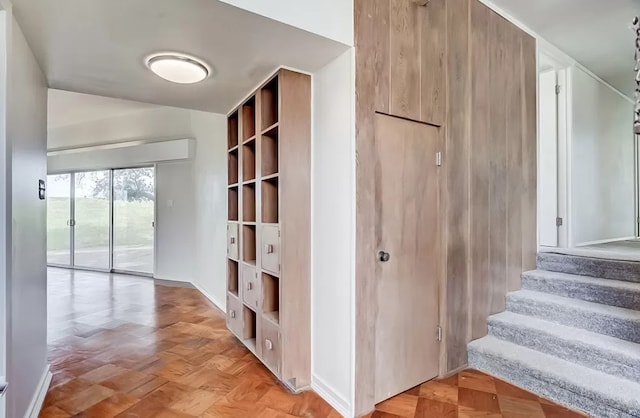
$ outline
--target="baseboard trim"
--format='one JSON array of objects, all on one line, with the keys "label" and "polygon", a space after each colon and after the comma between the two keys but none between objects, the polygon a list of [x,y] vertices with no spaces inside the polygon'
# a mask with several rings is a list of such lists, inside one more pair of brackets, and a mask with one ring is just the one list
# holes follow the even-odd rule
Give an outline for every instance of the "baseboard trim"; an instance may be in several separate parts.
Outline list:
[{"label": "baseboard trim", "polygon": [[38,388],[33,397],[26,412],[25,417],[34,418],[38,418],[40,413],[49,387],[51,383],[52,378],[52,374],[50,370],[50,366],[48,363],[39,382]]},{"label": "baseboard trim", "polygon": [[223,307],[226,306],[223,304],[215,297],[195,282],[192,282],[191,284],[220,310],[224,313],[227,310]]},{"label": "baseboard trim", "polygon": [[576,244],[576,247],[582,247],[591,245],[595,245],[609,243],[623,241],[632,240],[638,238],[634,236],[629,236],[631,237],[625,237],[609,239],[600,240],[587,242]]},{"label": "baseboard trim", "polygon": [[335,389],[321,378],[316,375],[312,375],[311,388],[345,418],[354,418],[354,415],[352,411],[352,407],[349,402],[336,392]]}]

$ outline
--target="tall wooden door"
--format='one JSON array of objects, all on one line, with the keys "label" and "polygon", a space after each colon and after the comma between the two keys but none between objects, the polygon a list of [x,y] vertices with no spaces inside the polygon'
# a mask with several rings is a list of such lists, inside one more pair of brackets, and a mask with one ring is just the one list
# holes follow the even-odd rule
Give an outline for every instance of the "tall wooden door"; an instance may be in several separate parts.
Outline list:
[{"label": "tall wooden door", "polygon": [[376,231],[378,252],[376,256],[377,308],[375,327],[375,400],[379,402],[438,376],[440,347],[437,330],[439,323],[438,291],[442,257],[439,214],[440,196],[440,184],[437,154],[441,149],[441,139],[439,128],[424,124],[377,113],[375,117],[376,165]]}]

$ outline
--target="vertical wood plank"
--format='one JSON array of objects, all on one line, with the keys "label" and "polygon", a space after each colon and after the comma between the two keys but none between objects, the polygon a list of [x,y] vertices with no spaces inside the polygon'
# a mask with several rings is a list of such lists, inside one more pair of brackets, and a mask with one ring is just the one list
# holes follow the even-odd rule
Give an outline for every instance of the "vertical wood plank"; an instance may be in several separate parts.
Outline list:
[{"label": "vertical wood plank", "polygon": [[311,113],[311,81],[308,75],[281,69],[279,77],[281,110],[279,123],[280,135],[280,159],[281,249],[281,276],[287,283],[282,287],[281,324],[281,334],[289,340],[282,346],[283,365],[281,374],[283,379],[296,378],[296,387],[300,388],[310,384],[310,352],[311,342],[309,325],[310,311],[310,259],[311,233],[309,220],[310,206]]},{"label": "vertical wood plank", "polygon": [[374,121],[376,106],[384,106],[385,88],[378,89],[378,80],[385,78],[384,71],[387,65],[379,63],[380,60],[388,60],[385,54],[378,55],[379,41],[385,37],[385,26],[380,24],[388,14],[389,0],[354,0],[356,64],[356,258],[355,298],[356,302],[355,375],[354,409],[357,415],[369,412],[374,405],[375,337],[375,322],[376,308],[374,303],[376,266],[375,253],[375,174],[375,128]]},{"label": "vertical wood plank", "polygon": [[447,40],[448,104],[446,156],[446,187],[447,215],[446,219],[447,231],[447,266],[446,270],[447,284],[447,309],[448,325],[446,330],[447,356],[448,369],[453,370],[467,363],[467,352],[466,348],[470,335],[470,300],[468,263],[469,253],[468,249],[469,239],[469,114],[470,110],[469,89],[469,0],[447,0]]},{"label": "vertical wood plank", "polygon": [[522,122],[522,85],[521,81],[522,63],[520,52],[520,42],[519,29],[505,21],[503,25],[506,34],[507,72],[505,77],[507,114],[506,122],[507,156],[507,216],[506,220],[507,234],[507,264],[506,291],[511,291],[519,289],[521,285],[522,261],[522,203],[521,187],[524,179],[522,161]]},{"label": "vertical wood plank", "polygon": [[537,81],[536,50],[536,40],[525,33],[520,33],[523,71],[521,73],[524,93],[522,97],[523,121],[522,127],[523,131],[522,137],[523,143],[522,149],[523,155],[523,173],[524,179],[522,193],[522,250],[523,270],[534,270],[536,266],[537,240],[537,136],[537,101],[536,97]]},{"label": "vertical wood plank", "polygon": [[422,7],[406,0],[388,0],[390,9],[389,25],[390,29],[390,45],[389,49],[390,69],[390,102],[389,109],[391,114],[402,117],[416,120],[420,119],[420,43],[419,14],[417,8]]},{"label": "vertical wood plank", "polygon": [[419,15],[420,45],[420,75],[421,81],[420,96],[420,120],[437,125],[443,125],[446,113],[446,76],[445,72],[446,50],[446,0],[433,0],[425,7],[418,8]]},{"label": "vertical wood plank", "polygon": [[390,91],[391,75],[390,44],[390,5],[389,1],[385,1],[373,0],[370,10],[371,18],[367,21],[375,26],[367,31],[370,37],[370,41],[376,48],[370,52],[374,54],[374,62],[372,63],[374,70],[374,83],[375,93],[374,98],[375,102],[373,110],[384,113],[390,113]]},{"label": "vertical wood plank", "polygon": [[471,48],[472,84],[471,125],[473,133],[471,143],[471,199],[470,203],[471,217],[470,253],[471,257],[470,269],[471,273],[473,302],[472,307],[472,339],[479,338],[487,334],[487,324],[486,319],[490,313],[489,278],[489,167],[490,152],[489,147],[490,143],[489,120],[491,112],[491,103],[488,99],[490,95],[490,86],[488,82],[490,75],[489,61],[488,26],[489,10],[479,2],[474,1],[471,5]]},{"label": "vertical wood plank", "polygon": [[490,197],[489,242],[490,312],[495,313],[505,310],[506,276],[506,182],[506,125],[505,74],[508,70],[505,55],[505,34],[501,17],[492,11],[489,13],[490,77],[491,93],[490,98],[492,105],[490,120],[490,133],[491,137],[490,152],[490,172],[489,193]]}]

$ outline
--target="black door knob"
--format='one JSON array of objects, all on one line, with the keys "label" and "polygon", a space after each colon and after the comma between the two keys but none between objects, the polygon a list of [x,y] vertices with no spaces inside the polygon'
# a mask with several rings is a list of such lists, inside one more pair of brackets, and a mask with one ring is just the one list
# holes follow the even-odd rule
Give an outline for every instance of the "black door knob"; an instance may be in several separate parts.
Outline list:
[{"label": "black door knob", "polygon": [[387,252],[383,251],[379,251],[378,256],[379,261],[384,262],[385,262],[389,261],[390,257],[390,254]]}]

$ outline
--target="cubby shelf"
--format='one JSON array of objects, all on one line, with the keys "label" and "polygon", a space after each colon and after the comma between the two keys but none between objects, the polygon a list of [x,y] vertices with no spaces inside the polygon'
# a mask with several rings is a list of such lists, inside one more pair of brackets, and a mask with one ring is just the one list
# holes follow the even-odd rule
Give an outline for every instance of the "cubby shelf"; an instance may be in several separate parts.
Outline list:
[{"label": "cubby shelf", "polygon": [[238,263],[232,260],[228,260],[228,270],[227,268],[228,276],[228,286],[227,290],[235,296],[238,297],[239,272],[238,267]]},{"label": "cubby shelf", "polygon": [[227,323],[234,333],[284,384],[296,391],[310,385],[310,306],[299,302],[310,297],[310,226],[311,80],[309,76],[281,68],[229,114],[228,164],[229,208],[227,287],[228,312]]},{"label": "cubby shelf", "polygon": [[263,130],[261,134],[264,135],[270,135],[277,134],[277,130],[279,125],[279,122],[275,122],[275,123],[269,126],[264,129]]}]

